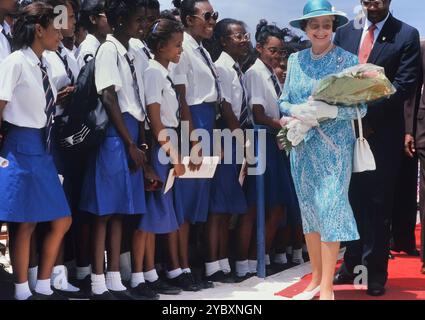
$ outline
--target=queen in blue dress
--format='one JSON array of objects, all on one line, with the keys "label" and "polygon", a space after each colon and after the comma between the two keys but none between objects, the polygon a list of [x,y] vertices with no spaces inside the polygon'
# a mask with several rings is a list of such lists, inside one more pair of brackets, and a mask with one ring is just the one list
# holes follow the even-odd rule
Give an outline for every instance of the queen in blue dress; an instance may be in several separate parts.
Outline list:
[{"label": "queen in blue dress", "polygon": [[[301,209],[303,227],[312,264],[313,274],[312,281],[305,291],[294,298],[299,299],[311,299],[320,291],[322,299],[334,299],[332,283],[340,242],[359,239],[356,223],[348,198],[348,191],[352,170],[352,162],[355,138],[351,123],[357,117],[356,106],[340,108],[320,102],[311,101],[310,105],[316,119],[327,119],[318,126],[308,130],[302,142],[291,150],[291,163],[292,173]],[[291,26],[299,28],[305,31],[312,44],[312,48],[301,51],[290,56],[288,63],[288,71],[283,93],[279,100],[280,109],[284,116],[296,117],[303,103],[307,102],[316,84],[325,76],[339,72],[358,63],[357,57],[332,44],[332,36],[335,29],[348,21],[344,13],[336,11],[327,0],[310,0],[304,8],[304,17],[290,22]],[[358,106],[362,115],[366,113],[366,106]],[[329,139],[324,138],[325,134]]]}]

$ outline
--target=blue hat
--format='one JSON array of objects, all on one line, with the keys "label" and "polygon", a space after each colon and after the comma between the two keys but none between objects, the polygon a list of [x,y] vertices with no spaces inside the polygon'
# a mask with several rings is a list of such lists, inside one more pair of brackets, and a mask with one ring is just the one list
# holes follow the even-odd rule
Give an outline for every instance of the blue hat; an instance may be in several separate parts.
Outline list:
[{"label": "blue hat", "polygon": [[340,11],[336,11],[330,2],[326,0],[309,0],[305,6],[304,5],[303,15],[301,18],[290,21],[290,26],[301,29],[301,21],[316,17],[327,16],[331,15],[336,17],[339,19],[336,19],[337,27],[340,27],[348,23],[349,21],[345,13]]}]

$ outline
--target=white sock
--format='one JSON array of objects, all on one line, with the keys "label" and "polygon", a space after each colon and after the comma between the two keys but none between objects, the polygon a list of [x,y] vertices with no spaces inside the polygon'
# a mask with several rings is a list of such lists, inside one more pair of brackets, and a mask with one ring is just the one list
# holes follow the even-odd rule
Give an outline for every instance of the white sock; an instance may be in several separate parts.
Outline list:
[{"label": "white sock", "polygon": [[153,282],[157,281],[159,278],[159,277],[155,268],[149,271],[144,273],[144,277],[146,281]]},{"label": "white sock", "polygon": [[176,278],[182,274],[183,272],[181,268],[178,268],[171,271],[168,271],[166,272],[167,276],[168,279],[172,279]]},{"label": "white sock", "polygon": [[29,286],[29,282],[27,280],[27,282],[19,284],[15,283],[15,299],[18,300],[25,300],[29,298],[32,294]]},{"label": "white sock", "polygon": [[287,255],[292,255],[293,250],[292,246],[288,246],[287,245],[286,250]]},{"label": "white sock", "polygon": [[92,293],[99,295],[102,294],[108,290],[106,286],[105,275],[103,274],[97,275],[92,273],[91,276],[91,285]]},{"label": "white sock", "polygon": [[304,260],[302,254],[302,249],[296,249],[292,251],[294,252],[293,253],[292,262],[297,263],[304,263]]},{"label": "white sock", "polygon": [[182,271],[182,273],[191,273],[191,269],[189,268],[183,268]]},{"label": "white sock", "polygon": [[107,286],[108,290],[117,291],[122,291],[126,290],[126,288],[122,283],[121,276],[120,272],[107,272],[106,275],[106,288]]},{"label": "white sock", "polygon": [[265,257],[265,265],[270,265],[270,258],[269,254],[266,254]]},{"label": "white sock", "polygon": [[210,276],[215,273],[221,270],[220,266],[219,261],[213,261],[215,262],[205,263],[205,268],[206,276]]},{"label": "white sock", "polygon": [[302,250],[304,253],[308,253],[307,245],[305,244],[303,244],[302,249]]},{"label": "white sock", "polygon": [[248,260],[244,260],[242,261],[236,261],[235,265],[236,269],[236,273],[238,277],[242,277],[246,275],[246,274],[250,272]]},{"label": "white sock", "polygon": [[279,264],[285,264],[289,261],[287,261],[287,257],[286,253],[277,253],[276,255],[275,253],[274,260],[273,258],[274,263]]},{"label": "white sock", "polygon": [[51,277],[51,286],[52,286],[56,289],[71,292],[76,292],[80,291],[79,289],[72,285],[68,282],[68,274],[67,269],[64,265],[54,266]]},{"label": "white sock", "polygon": [[53,292],[51,288],[51,281],[50,279],[47,279],[43,280],[37,280],[36,286],[35,288],[35,292],[45,295],[52,295],[53,293]]},{"label": "white sock", "polygon": [[248,260],[249,270],[250,273],[257,273],[257,260]]},{"label": "white sock", "polygon": [[91,274],[91,265],[87,265],[89,266],[81,267],[76,267],[76,279],[78,280],[82,280],[84,279]]},{"label": "white sock", "polygon": [[229,263],[229,259],[227,258],[219,260],[219,264],[222,271],[226,274],[227,274],[231,272],[231,268]]},{"label": "white sock", "polygon": [[131,266],[131,253],[129,252],[125,252],[120,255],[120,271],[122,280],[126,281],[130,281],[132,275]]},{"label": "white sock", "polygon": [[31,290],[35,290],[35,288],[37,281],[38,270],[38,266],[27,269],[29,270],[28,271],[28,278],[29,286]]},{"label": "white sock", "polygon": [[140,272],[136,273],[132,273],[131,278],[131,282],[130,284],[132,288],[138,287],[137,286],[141,283],[145,283],[144,273],[143,272]]}]

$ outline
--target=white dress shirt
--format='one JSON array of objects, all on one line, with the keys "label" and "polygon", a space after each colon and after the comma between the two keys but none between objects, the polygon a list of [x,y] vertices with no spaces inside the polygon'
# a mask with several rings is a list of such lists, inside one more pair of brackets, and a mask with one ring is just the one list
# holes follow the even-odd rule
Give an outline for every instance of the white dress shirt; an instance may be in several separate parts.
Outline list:
[{"label": "white dress shirt", "polygon": [[136,72],[137,82],[139,94],[139,98],[136,97],[136,91],[134,87],[133,79],[130,67],[125,56],[126,54],[133,61],[136,71],[140,70],[142,62],[140,56],[130,47],[128,51],[118,40],[111,35],[108,35],[105,43],[103,43],[98,52],[95,63],[95,82],[98,93],[101,94],[103,90],[113,85],[117,93],[119,105],[122,113],[127,112],[140,121],[144,121],[145,115],[142,109],[144,106],[144,92],[143,79],[140,72]]},{"label": "white dress shirt", "polygon": [[160,109],[161,121],[164,126],[176,128],[180,124],[177,115],[179,106],[175,90],[172,88],[171,83],[166,77],[169,76],[169,72],[165,67],[155,60],[151,59],[149,63],[149,66],[144,73],[144,81],[146,105],[150,105],[155,103],[160,104]]},{"label": "white dress shirt", "polygon": [[[375,23],[376,28],[374,32],[374,44],[378,38],[379,35],[382,30],[383,27],[388,19],[390,14],[388,13],[387,17],[382,21],[376,24]],[[366,21],[363,28],[363,31],[360,44],[359,47],[359,51],[362,43],[367,34],[370,27],[371,26],[374,24],[367,19],[366,20]]]},{"label": "white dress shirt", "polygon": [[51,79],[51,68],[47,61],[42,56],[42,62],[36,55],[31,48],[25,48],[17,51],[8,56],[0,65],[0,100],[7,101],[3,114],[4,120],[17,126],[23,127],[40,129],[46,127],[47,118],[45,113],[46,103],[46,98],[42,78],[42,73],[39,66],[40,62],[46,67],[55,100],[57,93],[56,89]]},{"label": "white dress shirt", "polygon": [[279,119],[280,117],[279,108],[277,102],[278,98],[273,82],[272,77],[273,73],[269,69],[260,59],[257,59],[255,63],[245,74],[245,85],[246,85],[250,108],[252,112],[253,105],[262,105],[267,116],[274,119]]},{"label": "white dress shirt", "polygon": [[[100,42],[99,41],[96,37],[91,34],[87,34],[86,38],[85,39],[80,45],[78,49],[79,51],[77,60],[80,68],[82,68],[85,64],[84,58],[88,55],[90,55],[94,57],[99,46],[100,46]],[[88,61],[92,58],[88,58],[87,61]]]},{"label": "white dress shirt", "polygon": [[5,33],[11,36],[11,31],[10,27],[5,20],[3,24],[4,25],[0,24],[0,64],[11,52],[11,48],[9,42],[2,32],[4,28]]},{"label": "white dress shirt", "polygon": [[216,88],[215,80],[210,68],[200,52],[199,48],[202,47],[213,65],[211,58],[207,50],[203,48],[202,44],[198,44],[192,36],[185,32],[184,34],[183,47],[183,51],[179,63],[172,68],[172,79],[176,85],[185,85],[186,89],[186,100],[189,106],[196,105],[206,102],[210,103],[218,101],[218,94]]}]

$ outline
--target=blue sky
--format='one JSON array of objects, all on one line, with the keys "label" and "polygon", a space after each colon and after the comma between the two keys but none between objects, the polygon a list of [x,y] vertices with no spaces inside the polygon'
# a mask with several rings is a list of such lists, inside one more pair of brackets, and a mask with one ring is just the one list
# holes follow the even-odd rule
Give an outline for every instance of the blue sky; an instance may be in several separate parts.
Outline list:
[{"label": "blue sky", "polygon": [[[270,22],[274,22],[281,27],[287,27],[290,20],[301,16],[306,0],[210,0],[215,10],[220,12],[220,18],[234,18],[242,20],[246,22],[251,32],[254,33],[256,25],[261,18],[265,18]],[[392,0],[391,10],[395,17],[415,27],[419,30],[421,37],[425,37],[425,0]],[[345,12],[352,19],[355,15],[355,8],[359,6],[360,0],[331,0],[331,2],[337,9]],[[171,0],[159,0],[163,9],[171,7]]]}]

